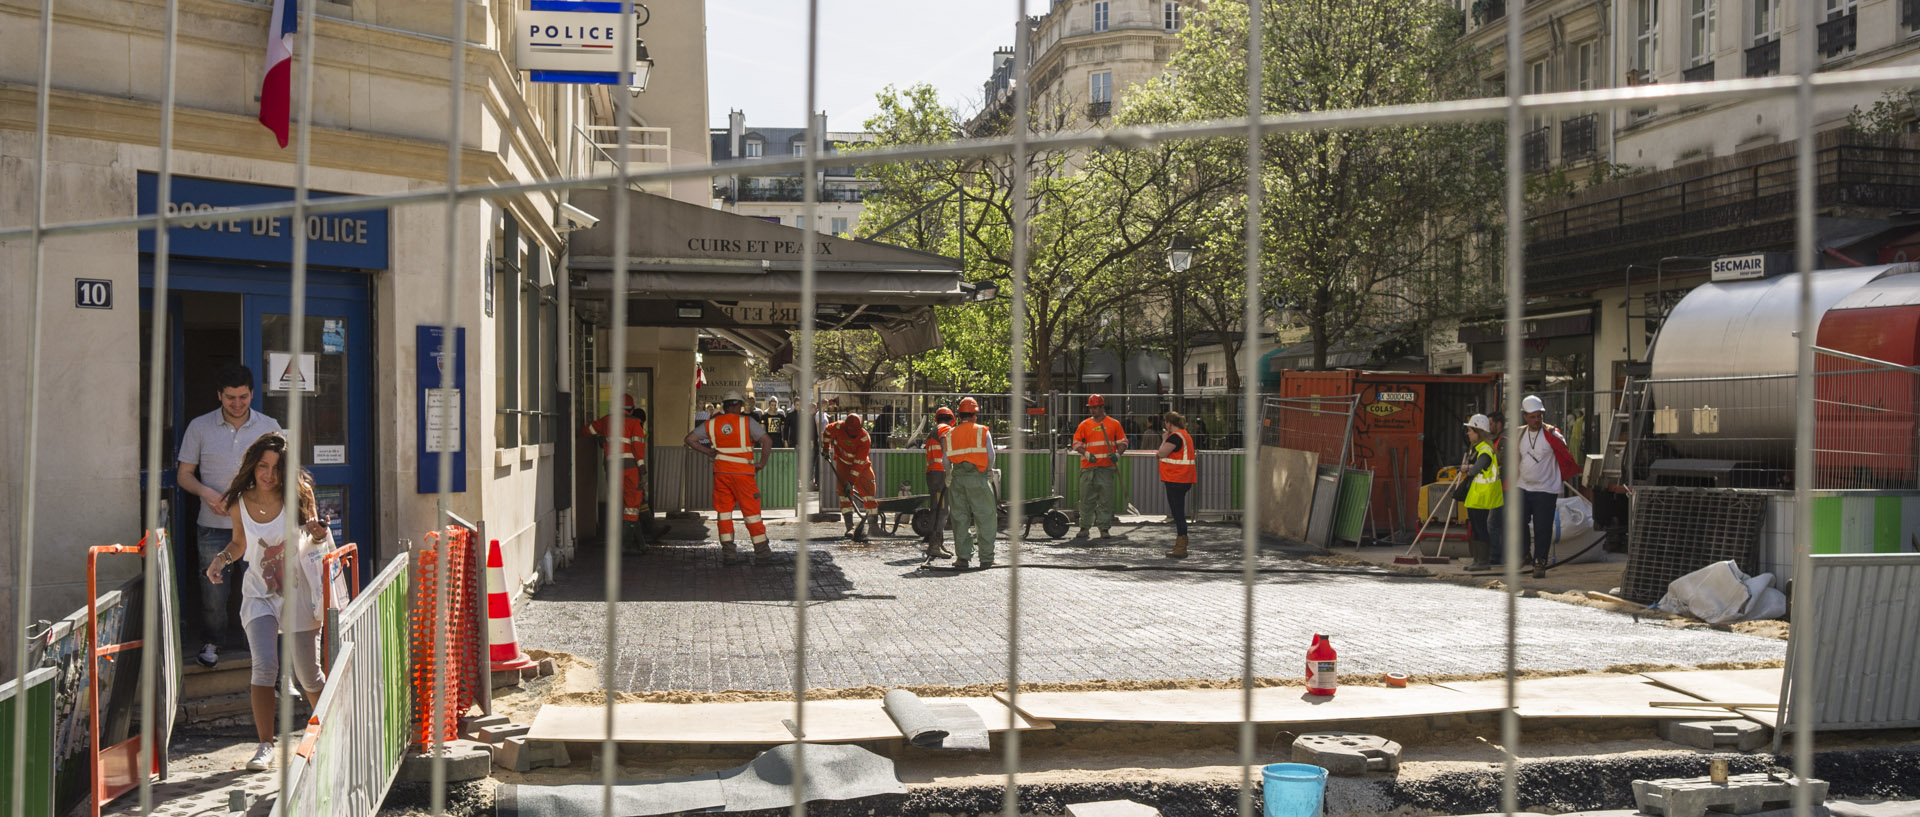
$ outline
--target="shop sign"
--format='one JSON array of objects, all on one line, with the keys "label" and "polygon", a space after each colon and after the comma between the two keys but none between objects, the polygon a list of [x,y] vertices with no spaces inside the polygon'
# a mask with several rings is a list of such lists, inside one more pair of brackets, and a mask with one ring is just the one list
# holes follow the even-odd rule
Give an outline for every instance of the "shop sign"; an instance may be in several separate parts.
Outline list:
[{"label": "shop sign", "polygon": [[[1593,317],[1591,312],[1547,318],[1529,318],[1524,321],[1524,338],[1544,338],[1587,335],[1592,333]],[[1468,344],[1494,342],[1504,339],[1506,326],[1504,321],[1485,324],[1460,326],[1457,335],[1458,342]]]},{"label": "shop sign", "polygon": [[799,323],[798,306],[790,303],[760,302],[741,302],[733,305],[720,304],[716,306],[718,312],[734,324],[793,326]]},{"label": "shop sign", "polygon": [[1402,407],[1393,403],[1381,402],[1377,402],[1368,405],[1365,410],[1374,416],[1384,417],[1401,411]]},{"label": "shop sign", "polygon": [[1790,269],[1791,259],[1788,253],[1759,253],[1747,255],[1715,258],[1710,264],[1711,281],[1720,282],[1759,279],[1786,272]]},{"label": "shop sign", "polygon": [[[294,198],[292,189],[176,176],[171,179],[170,199],[164,212],[178,219],[169,229],[169,254],[174,255],[291,264],[295,231],[290,215],[267,217],[228,217],[222,213],[240,206],[290,203]],[[301,227],[307,239],[307,262],[315,266],[385,270],[388,266],[388,210],[369,210],[344,213],[309,214]],[[158,176],[143,172],[137,177],[137,207],[140,215],[154,214],[158,187]],[[139,230],[138,243],[140,253],[155,252],[154,230]],[[310,192],[309,199],[316,201],[337,197],[342,194]]]}]

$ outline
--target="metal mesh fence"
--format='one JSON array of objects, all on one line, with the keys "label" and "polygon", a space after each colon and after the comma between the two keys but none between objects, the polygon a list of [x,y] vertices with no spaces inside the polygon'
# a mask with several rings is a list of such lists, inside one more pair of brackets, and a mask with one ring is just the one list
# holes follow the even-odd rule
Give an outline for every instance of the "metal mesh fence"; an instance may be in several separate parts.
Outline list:
[{"label": "metal mesh fence", "polygon": [[1769,500],[1767,496],[1690,488],[1657,487],[1638,490],[1632,510],[1630,555],[1622,586],[1624,598],[1649,605],[1659,601],[1674,579],[1718,561],[1732,560],[1751,573],[1757,574],[1756,553]]},{"label": "metal mesh fence", "polygon": [[[1799,383],[1794,374],[1768,374],[1732,377],[1648,379],[1637,384],[1645,393],[1635,417],[1635,478],[1641,484],[1763,488],[1792,487],[1797,441],[1792,424]],[[1910,489],[1920,486],[1920,369],[1818,351],[1813,378],[1814,420],[1812,487],[1817,490]]]},{"label": "metal mesh fence", "polygon": [[[933,423],[935,409],[954,407],[962,397],[974,397],[980,406],[979,421],[987,426],[1001,445],[1010,440],[1014,420],[1018,418],[1031,450],[1068,448],[1076,426],[1088,416],[1087,401],[1093,394],[1055,392],[1030,396],[1016,403],[1008,393],[862,392],[822,391],[819,399],[830,420],[842,419],[849,413],[859,413],[875,440],[875,448],[909,448],[921,443]],[[1107,415],[1120,422],[1127,433],[1129,450],[1156,449],[1164,433],[1164,415],[1169,411],[1180,411],[1199,450],[1223,450],[1241,447],[1240,395],[1103,394]]]},{"label": "metal mesh fence", "polygon": [[[1794,66],[1782,65],[1783,75],[1719,81],[1650,85],[1564,93],[1524,94],[1524,82],[1507,81],[1505,96],[1377,108],[1327,110],[1276,114],[1267,112],[1261,35],[1269,3],[1249,3],[1249,65],[1245,76],[1248,115],[1209,122],[1173,123],[1040,135],[1031,127],[1027,80],[1027,39],[1018,37],[1014,64],[1017,77],[1011,136],[880,151],[836,158],[838,164],[861,165],[968,157],[1010,157],[1013,166],[1024,166],[1035,150],[1136,149],[1188,139],[1225,137],[1245,140],[1248,210],[1244,265],[1246,348],[1259,348],[1260,305],[1265,302],[1261,244],[1263,135],[1278,133],[1358,129],[1382,125],[1505,122],[1504,165],[1506,169],[1504,262],[1506,302],[1506,371],[1521,371],[1522,311],[1528,294],[1524,285],[1524,206],[1522,183],[1526,162],[1523,147],[1530,117],[1568,111],[1672,109],[1724,100],[1776,99],[1791,102],[1790,130],[1782,138],[1800,144],[1792,183],[1781,187],[1792,191],[1798,268],[1814,269],[1814,216],[1815,158],[1812,148],[1816,92],[1912,85],[1920,73],[1911,67],[1817,72],[1815,38],[1822,9],[1818,3],[1799,2]],[[465,269],[460,209],[481,201],[501,201],[528,193],[614,185],[708,179],[741,170],[816,172],[818,133],[814,133],[798,158],[735,162],[720,166],[684,166],[637,173],[626,155],[636,143],[628,94],[611,93],[614,122],[611,173],[502,182],[471,182],[463,169],[463,152],[479,138],[466,118],[468,58],[482,47],[467,29],[470,19],[486,24],[488,15],[470,15],[468,3],[452,3],[441,38],[448,51],[446,125],[446,175],[444,185],[421,185],[410,191],[374,196],[348,196],[319,201],[311,199],[309,178],[312,106],[315,95],[313,50],[318,3],[302,8],[294,63],[299,106],[294,115],[293,202],[236,208],[227,215],[236,220],[292,215],[299,224],[309,215],[408,205],[444,206],[443,315],[444,343],[450,343],[459,322],[455,307]],[[40,7],[32,150],[29,223],[0,225],[0,241],[26,241],[25,300],[30,321],[22,328],[29,341],[24,353],[26,393],[33,394],[45,381],[48,357],[42,342],[45,289],[58,270],[48,262],[48,242],[58,239],[134,229],[155,231],[153,298],[163,304],[168,294],[168,238],[174,217],[162,208],[147,216],[107,216],[57,222],[49,216],[55,198],[50,186],[48,135],[54,128],[48,112],[55,78],[51,65],[56,0],[44,0]],[[1861,413],[1875,407],[1856,396],[1892,374],[1884,371],[1844,373],[1826,372],[1832,394],[1822,394],[1815,384],[1811,350],[1814,311],[1809,288],[1802,293],[1799,327],[1802,356],[1794,381],[1781,376],[1775,382],[1795,384],[1785,395],[1764,401],[1794,419],[1790,427],[1766,431],[1725,431],[1720,439],[1739,437],[1730,453],[1761,458],[1758,446],[1792,439],[1791,455],[1763,458],[1791,469],[1798,502],[1805,506],[1817,472],[1814,423],[1817,403],[1835,411]],[[15,501],[14,562],[16,621],[27,621],[32,609],[35,545],[41,538],[36,526],[36,487],[45,476],[41,464],[41,401],[27,399],[19,464],[21,494]],[[1015,448],[1028,447],[1027,436],[1058,432],[1013,421],[1027,401],[1024,356],[1027,328],[1023,311],[1028,299],[1028,211],[1014,206],[1013,255],[1006,279],[1011,290],[1014,320],[1008,343],[1013,363],[1012,393],[1021,397],[1001,409],[1008,437]],[[1254,813],[1252,693],[1252,663],[1257,503],[1249,503],[1243,541],[1243,688],[1244,719],[1241,730],[1241,815]],[[151,73],[157,80],[159,124],[157,139],[158,184],[162,201],[176,172],[174,123],[181,3],[167,0],[159,25],[165,36],[159,64]],[[159,425],[167,365],[161,350],[170,329],[165,311],[156,311],[150,334],[154,339],[145,471],[147,475],[145,528],[158,529],[162,464]],[[1518,558],[1508,553],[1506,649],[1509,674],[1501,744],[1506,759],[1501,806],[1508,812],[1516,810],[1517,756],[1522,751],[1513,691]],[[1888,459],[1875,451],[1893,438],[1903,412],[1885,412],[1894,422],[1866,419],[1854,422],[1854,436],[1820,448],[1835,470],[1862,468],[1875,480]],[[808,526],[802,520],[794,589],[795,643],[793,690],[800,700],[807,688]],[[1021,538],[1016,518],[1009,550],[1013,569],[1009,584],[1007,677],[1009,702],[1017,705],[1020,683]],[[614,609],[620,600],[620,547],[606,548],[606,584],[607,687],[612,688],[612,669],[618,662]],[[289,311],[296,322],[307,318],[307,239],[304,231],[294,231]],[[820,110],[816,103],[819,0],[808,2],[808,25],[798,34],[807,44],[807,111]],[[1522,34],[1531,15],[1522,3],[1506,7],[1506,65],[1523,65]],[[1016,730],[1004,746],[1007,774],[1004,808],[1008,817],[1019,814],[1020,744]],[[1809,704],[1819,693],[1811,661],[1795,665],[1794,713],[1813,713],[1817,708]],[[814,315],[816,279],[815,250],[803,241],[799,315]],[[802,323],[796,393],[811,393],[814,375],[813,324]],[[421,465],[439,472],[437,503],[443,512],[451,501],[453,451],[444,448]],[[1224,410],[1212,415],[1222,423],[1237,422],[1243,440],[1268,431],[1256,424],[1255,395],[1241,395],[1242,412],[1237,418]],[[1699,422],[1714,423],[1739,429],[1746,406],[1712,406],[1704,401],[1686,410],[1702,413]],[[1798,777],[1810,778],[1813,764],[1812,728],[1796,729],[1793,757]],[[298,467],[308,426],[297,400],[291,403],[287,425],[294,442],[287,458]],[[615,292],[628,292],[628,237],[621,231],[615,241],[612,281]],[[628,368],[626,332],[614,332],[609,357],[614,381],[623,380]],[[445,775],[440,763],[433,764],[431,812],[445,813]],[[1812,593],[1807,591],[1795,595],[1795,627],[1813,626]],[[144,594],[146,641],[155,640],[157,588],[149,586]],[[155,666],[145,661],[140,670],[145,711],[152,711]],[[605,793],[601,813],[610,813],[618,763],[603,763]],[[607,694],[605,758],[617,756],[612,737],[615,696]],[[25,765],[24,731],[15,732],[12,776],[18,780]],[[808,185],[802,207],[808,222],[817,222],[817,192]],[[1519,383],[1515,382],[1506,403],[1510,426],[1518,426]],[[795,775],[795,815],[806,812],[806,779]],[[627,326],[627,300],[615,297],[611,318],[613,326]],[[278,719],[281,733],[291,728],[291,695],[283,696]],[[1253,485],[1258,447],[1252,447],[1243,462],[1245,483]],[[143,812],[154,813],[150,781],[142,780],[139,793]],[[1017,172],[1013,176],[1014,200],[1026,201],[1028,180]],[[633,60],[633,41],[618,39],[617,56],[623,65]],[[1244,382],[1259,382],[1255,356],[1244,356]],[[605,530],[619,529],[618,502],[609,500]],[[628,216],[626,200],[617,196],[612,222],[625,224]],[[1020,0],[1007,9],[1011,20],[1027,20],[1027,2]],[[15,672],[26,664],[26,640],[16,638]],[[637,23],[635,6],[623,7],[623,29],[633,30]],[[1809,814],[1808,787],[1798,787],[1796,811]],[[608,473],[618,472],[620,451],[617,444],[608,449]],[[795,706],[795,733],[805,734],[805,707]],[[441,408],[440,428],[452,428],[454,406]],[[812,468],[809,458],[800,458],[798,479],[805,484]],[[1808,539],[1808,513],[1797,516],[1800,540]],[[302,353],[302,333],[294,333],[290,351],[296,360]],[[1518,503],[1509,499],[1507,528],[1516,525]],[[16,721],[24,720],[27,696],[16,697]],[[20,813],[22,793],[15,788],[9,813]],[[1011,478],[1019,484],[1024,466],[1014,457]],[[290,483],[285,500],[291,507],[300,499]],[[444,654],[448,648],[442,636],[429,649]],[[443,591],[438,602],[442,618],[448,602]],[[284,743],[278,769],[288,769]],[[144,757],[165,747],[142,746]],[[1672,436],[1681,428],[1661,419]],[[422,268],[431,268],[433,258],[417,259]],[[811,445],[810,434],[801,434],[801,448]],[[448,371],[441,387],[451,387],[453,374]],[[1324,446],[1331,435],[1320,432],[1317,443]],[[287,534],[298,522],[289,516]],[[492,42],[492,36],[479,36],[478,42]],[[157,573],[149,566],[149,581]]]}]

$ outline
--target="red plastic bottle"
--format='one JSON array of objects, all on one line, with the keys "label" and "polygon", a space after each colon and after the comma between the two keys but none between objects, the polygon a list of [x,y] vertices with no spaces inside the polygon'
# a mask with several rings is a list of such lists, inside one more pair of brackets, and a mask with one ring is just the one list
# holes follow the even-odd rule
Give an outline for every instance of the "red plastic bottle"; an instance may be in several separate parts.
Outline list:
[{"label": "red plastic bottle", "polygon": [[1307,669],[1306,684],[1308,694],[1333,697],[1337,688],[1337,654],[1326,635],[1315,634],[1307,656]]}]

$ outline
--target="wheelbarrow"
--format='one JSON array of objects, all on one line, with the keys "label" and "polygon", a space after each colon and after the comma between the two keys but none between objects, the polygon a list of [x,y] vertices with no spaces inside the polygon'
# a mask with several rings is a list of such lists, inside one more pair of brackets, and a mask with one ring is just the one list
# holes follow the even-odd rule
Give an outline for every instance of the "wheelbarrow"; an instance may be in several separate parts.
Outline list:
[{"label": "wheelbarrow", "polygon": [[[1060,495],[1025,500],[1022,504],[1025,533],[1030,536],[1032,526],[1036,521],[1041,524],[1044,532],[1053,539],[1065,538],[1071,529],[1071,518],[1056,507],[1064,500]],[[921,507],[912,513],[912,531],[923,537],[929,535],[933,527],[933,511],[931,507]],[[1010,508],[1005,501],[997,503],[997,527],[1003,531],[1009,524]]]}]

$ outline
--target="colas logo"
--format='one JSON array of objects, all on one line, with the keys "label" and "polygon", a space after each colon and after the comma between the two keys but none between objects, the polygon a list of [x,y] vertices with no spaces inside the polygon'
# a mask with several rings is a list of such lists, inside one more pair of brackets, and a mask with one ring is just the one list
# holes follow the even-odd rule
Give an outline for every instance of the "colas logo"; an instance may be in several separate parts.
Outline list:
[{"label": "colas logo", "polygon": [[1366,406],[1365,410],[1373,415],[1381,417],[1385,417],[1400,411],[1402,407],[1391,403],[1377,402]]}]

